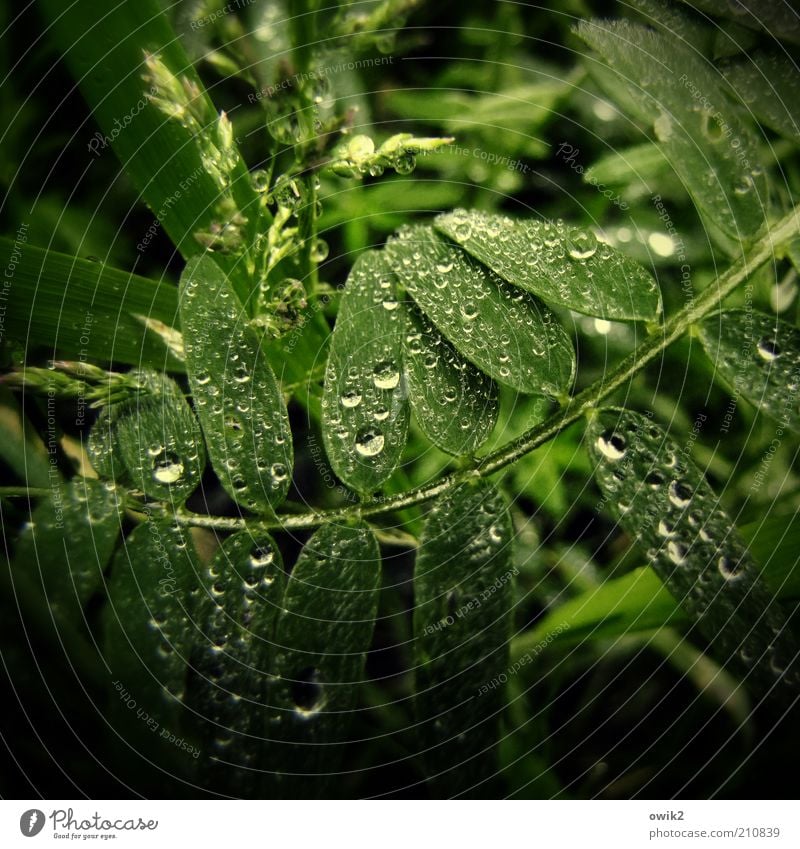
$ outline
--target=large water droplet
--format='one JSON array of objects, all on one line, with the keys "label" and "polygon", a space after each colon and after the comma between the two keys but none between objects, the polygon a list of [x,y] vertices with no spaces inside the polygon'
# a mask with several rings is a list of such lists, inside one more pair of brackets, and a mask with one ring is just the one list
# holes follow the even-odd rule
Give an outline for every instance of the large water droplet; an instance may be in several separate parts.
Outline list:
[{"label": "large water droplet", "polygon": [[184,470],[184,464],[173,454],[168,452],[154,462],[153,471],[153,479],[159,483],[169,485],[176,483],[183,476]]},{"label": "large water droplet", "polygon": [[689,505],[693,492],[690,486],[678,480],[671,482],[669,489],[669,500],[675,506],[682,509]]},{"label": "large water droplet", "polygon": [[381,453],[385,444],[385,438],[382,432],[376,427],[368,427],[360,430],[356,437],[355,447],[358,454],[364,457],[375,457]]},{"label": "large water droplet", "polygon": [[624,456],[626,448],[626,439],[621,435],[612,431],[607,431],[598,438],[596,444],[597,448],[603,456],[612,461],[616,461],[620,459]]},{"label": "large water droplet", "polygon": [[596,253],[598,245],[596,237],[592,234],[585,231],[578,231],[571,236],[567,241],[568,253],[572,259],[581,261],[590,258]]},{"label": "large water droplet", "polygon": [[781,351],[780,347],[773,339],[763,338],[757,342],[757,350],[760,357],[767,362],[772,362],[780,355]]},{"label": "large water droplet", "polygon": [[386,390],[394,389],[398,385],[400,378],[400,372],[392,361],[383,361],[375,366],[373,373],[373,380],[376,388]]}]

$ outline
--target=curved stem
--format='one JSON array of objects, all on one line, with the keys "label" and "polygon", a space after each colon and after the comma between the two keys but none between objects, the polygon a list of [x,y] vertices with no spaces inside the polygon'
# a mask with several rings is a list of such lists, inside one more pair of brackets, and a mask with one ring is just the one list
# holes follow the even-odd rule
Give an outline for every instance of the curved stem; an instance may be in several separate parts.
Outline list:
[{"label": "curved stem", "polygon": [[220,518],[179,511],[174,515],[177,521],[186,524],[223,530],[237,530],[245,528],[272,530],[299,530],[312,528],[328,522],[340,522],[377,515],[417,505],[433,498],[471,478],[488,476],[504,468],[547,442],[568,426],[589,413],[602,401],[630,380],[696,323],[715,310],[734,289],[764,263],[777,256],[789,240],[800,232],[800,211],[793,211],[766,233],[743,258],[645,340],[640,346],[600,379],[567,401],[561,409],[508,444],[482,458],[477,458],[463,468],[433,482],[394,496],[366,500],[358,506],[279,517],[273,520]]}]

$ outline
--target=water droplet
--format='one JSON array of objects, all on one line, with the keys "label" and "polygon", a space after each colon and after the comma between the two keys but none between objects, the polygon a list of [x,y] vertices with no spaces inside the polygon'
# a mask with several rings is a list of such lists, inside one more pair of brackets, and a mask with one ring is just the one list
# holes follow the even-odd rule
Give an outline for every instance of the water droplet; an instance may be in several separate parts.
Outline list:
[{"label": "water droplet", "polygon": [[478,307],[472,302],[466,302],[461,305],[460,311],[464,320],[471,321],[477,317],[478,313]]},{"label": "water droplet", "polygon": [[741,562],[723,555],[718,559],[718,569],[723,578],[728,581],[736,580],[744,576],[744,571]]},{"label": "water droplet", "polygon": [[291,683],[291,698],[295,705],[295,713],[300,717],[308,719],[321,710],[324,705],[325,701],[323,688],[319,681],[319,672],[314,666],[299,671]]},{"label": "water droplet", "polygon": [[567,241],[568,253],[572,259],[582,261],[591,257],[596,253],[598,245],[597,239],[592,233],[584,231],[577,231],[570,236]]},{"label": "water droplet", "polygon": [[155,461],[153,468],[153,479],[159,483],[169,485],[176,483],[183,476],[184,470],[184,466],[174,454],[168,452]]},{"label": "water droplet", "polygon": [[351,409],[356,407],[361,403],[362,395],[356,390],[350,390],[341,395],[341,404],[346,408]]},{"label": "water droplet", "polygon": [[683,565],[686,560],[687,549],[682,543],[672,540],[667,544],[667,552],[670,559],[675,565]]},{"label": "water droplet", "polygon": [[276,463],[272,465],[270,472],[273,482],[277,484],[285,481],[288,475],[288,470],[286,465],[282,463]]},{"label": "water droplet", "polygon": [[398,174],[405,175],[412,173],[416,166],[416,160],[415,156],[409,153],[403,153],[396,157],[394,161],[394,168]]},{"label": "water droplet", "polygon": [[373,371],[373,381],[376,388],[386,390],[394,389],[398,385],[400,378],[400,372],[392,361],[382,361],[376,365]]},{"label": "water droplet", "polygon": [[678,480],[671,482],[669,489],[669,500],[675,506],[682,509],[689,505],[693,492],[690,486]]},{"label": "water droplet", "polygon": [[251,551],[250,556],[250,563],[253,568],[266,567],[273,563],[274,559],[274,550],[270,547],[255,546]]},{"label": "water droplet", "polygon": [[376,427],[369,427],[361,429],[356,437],[355,447],[358,454],[364,457],[374,457],[380,454],[383,450],[385,443],[385,438],[382,432]]},{"label": "water droplet", "polygon": [[612,431],[607,431],[598,438],[596,444],[597,448],[604,457],[612,461],[616,461],[620,459],[624,456],[626,448],[626,439],[621,435]]},{"label": "water droplet", "polygon": [[781,351],[780,347],[774,340],[765,337],[759,340],[757,344],[757,350],[760,357],[767,362],[772,362],[780,355]]}]

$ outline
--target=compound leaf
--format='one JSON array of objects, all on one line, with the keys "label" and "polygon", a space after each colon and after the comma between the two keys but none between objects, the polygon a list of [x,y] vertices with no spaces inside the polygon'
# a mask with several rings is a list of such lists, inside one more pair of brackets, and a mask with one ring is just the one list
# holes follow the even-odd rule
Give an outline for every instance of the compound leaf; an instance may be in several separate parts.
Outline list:
[{"label": "compound leaf", "polygon": [[359,257],[348,276],[331,341],[324,386],[322,419],[325,448],[334,470],[345,483],[361,492],[373,492],[389,477],[399,461],[406,441],[409,414],[402,371],[402,350],[403,318],[397,296],[395,279],[383,253],[369,250]]},{"label": "compound leaf", "polygon": [[726,310],[706,319],[700,326],[700,338],[706,351],[720,373],[735,390],[785,427],[800,431],[800,409],[796,401],[797,393],[800,388],[800,329],[758,311]]},{"label": "compound leaf", "polygon": [[575,355],[570,339],[550,311],[533,296],[506,283],[429,227],[416,226],[403,229],[386,245],[392,267],[402,284],[425,314],[460,353],[494,379],[524,393],[559,395],[571,384],[575,367]]},{"label": "compound leaf", "polygon": [[414,410],[418,424],[425,435],[442,450],[457,456],[476,451],[486,440],[496,424],[499,411],[497,387],[494,381],[462,356],[439,332],[430,320],[411,303],[406,303],[407,331],[404,341],[404,356],[409,400]]},{"label": "compound leaf", "polygon": [[766,177],[760,159],[755,135],[726,98],[720,79],[693,51],[679,40],[627,21],[586,22],[577,25],[576,33],[601,55],[609,67],[599,66],[598,80],[622,110],[651,129],[663,153],[682,180],[707,225],[721,232],[733,244],[738,245],[741,239],[754,236],[763,224],[768,194]]},{"label": "compound leaf", "polygon": [[370,646],[377,609],[380,580],[379,547],[373,533],[364,525],[351,527],[328,525],[319,529],[306,543],[290,575],[276,629],[275,670],[277,678],[271,699],[274,712],[268,734],[286,744],[278,754],[283,795],[288,794],[295,781],[306,797],[317,783],[323,785],[335,768],[341,744],[346,741],[359,686],[364,681],[365,655]]},{"label": "compound leaf", "polygon": [[274,648],[274,630],[284,591],[285,577],[280,554],[274,541],[267,535],[255,537],[250,532],[240,532],[226,539],[202,577],[202,585],[194,610],[194,621],[199,631],[195,636],[190,658],[191,669],[187,689],[187,705],[195,714],[204,757],[200,764],[200,781],[212,785],[217,771],[225,771],[225,782],[240,796],[252,795],[259,785],[259,771],[269,769],[266,740],[268,695]]},{"label": "compound leaf", "polygon": [[245,310],[220,269],[207,256],[189,259],[181,279],[180,311],[185,340],[186,365],[197,411],[205,436],[212,465],[226,491],[239,503],[252,510],[269,510],[284,499],[289,488],[293,457],[291,432],[286,407],[274,374],[261,347],[259,335],[249,324]]},{"label": "compound leaf", "polygon": [[599,411],[591,421],[587,433],[589,448],[596,465],[595,475],[605,500],[619,517],[620,524],[637,539],[647,553],[649,563],[724,664],[740,674],[755,689],[763,693],[775,688],[776,697],[785,701],[800,686],[800,672],[793,662],[798,650],[784,616],[762,579],[758,567],[702,474],[671,438],[644,416],[625,410],[608,409]]},{"label": "compound leaf", "polygon": [[661,297],[656,281],[641,265],[598,240],[591,230],[573,227],[560,222],[513,219],[506,215],[464,210],[457,210],[435,218],[435,227],[509,283],[531,292],[550,303],[609,320],[653,320],[661,313]]},{"label": "compound leaf", "polygon": [[[101,474],[129,484],[155,499],[181,503],[199,486],[205,463],[205,448],[197,420],[178,385],[170,378],[157,372],[143,371],[137,375],[143,392],[109,407],[93,426],[89,441],[90,451],[95,467]],[[120,458],[116,465],[114,457]]]},{"label": "compound leaf", "polygon": [[[118,691],[127,693],[136,705],[162,727],[175,735],[182,725],[189,652],[192,644],[192,609],[199,585],[199,566],[189,533],[170,521],[148,518],[129,535],[115,557],[107,585],[108,600],[103,612],[104,655],[111,679]],[[126,716],[126,705],[123,699],[116,701],[112,695],[112,711],[122,718]]]},{"label": "compound leaf", "polygon": [[27,573],[41,587],[54,614],[74,623],[83,623],[86,606],[92,596],[103,588],[103,573],[112,555],[120,534],[122,505],[119,492],[113,484],[103,484],[93,479],[77,478],[64,485],[55,485],[50,496],[33,511],[30,522],[24,528],[17,542],[14,559],[14,570]]},{"label": "compound leaf", "polygon": [[481,779],[495,771],[497,727],[503,703],[501,677],[508,672],[507,653],[512,609],[511,524],[502,496],[492,485],[485,482],[463,484],[437,501],[430,512],[416,558],[414,582],[415,596],[414,620],[416,679],[414,706],[426,772],[432,783],[450,796],[468,793]]}]

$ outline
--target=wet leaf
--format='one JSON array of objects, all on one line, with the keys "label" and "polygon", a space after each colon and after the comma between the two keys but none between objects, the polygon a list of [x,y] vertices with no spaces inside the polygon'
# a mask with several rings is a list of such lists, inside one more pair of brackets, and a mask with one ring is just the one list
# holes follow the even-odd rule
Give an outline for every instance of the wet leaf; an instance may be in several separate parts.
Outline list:
[{"label": "wet leaf", "polygon": [[426,226],[403,228],[386,246],[392,268],[405,288],[425,314],[460,353],[494,379],[525,393],[558,395],[568,388],[574,375],[575,357],[570,340],[551,312],[533,296],[505,283],[490,271]]},{"label": "wet leaf", "polygon": [[212,465],[226,491],[240,504],[254,511],[270,510],[284,499],[289,487],[293,461],[291,432],[286,407],[275,377],[263,351],[257,333],[249,324],[243,307],[220,270],[206,256],[189,260],[181,280],[180,314],[185,336],[186,364],[196,409],[204,432]]},{"label": "wet leaf", "polygon": [[406,439],[409,412],[403,375],[402,357],[403,319],[397,296],[395,279],[383,254],[376,251],[368,251],[359,257],[348,276],[331,341],[324,386],[322,424],[326,451],[335,472],[348,485],[361,492],[372,493],[389,477],[399,461]]},{"label": "wet leaf", "polygon": [[32,514],[30,522],[24,527],[16,545],[13,564],[15,571],[24,571],[42,589],[55,616],[83,625],[86,606],[92,596],[103,588],[103,573],[112,555],[121,530],[121,511],[120,494],[115,486],[84,478],[77,478],[64,485],[53,486],[51,496],[42,501]]},{"label": "wet leaf", "polygon": [[584,22],[577,26],[576,33],[600,54],[605,64],[591,63],[599,68],[598,81],[629,117],[645,124],[658,142],[663,153],[683,182],[707,225],[721,232],[735,246],[744,237],[753,237],[763,224],[768,194],[767,184],[754,133],[727,100],[719,77],[688,47],[675,38],[626,21]]},{"label": "wet leaf", "polygon": [[797,108],[800,97],[800,73],[794,61],[784,54],[756,51],[744,60],[730,63],[723,66],[725,78],[737,96],[753,113],[761,123],[793,142],[800,142],[800,113]]},{"label": "wet leaf", "polygon": [[443,450],[457,456],[476,451],[486,440],[496,424],[499,411],[497,387],[494,381],[461,356],[439,332],[430,320],[410,302],[405,305],[407,330],[404,342],[404,355],[408,393],[419,427],[430,440]]},{"label": "wet leaf", "polygon": [[595,476],[608,506],[619,518],[620,524],[635,537],[646,552],[651,566],[709,643],[713,654],[756,691],[767,694],[773,687],[777,698],[784,701],[800,688],[800,671],[793,662],[798,650],[784,616],[761,577],[760,572],[714,492],[678,444],[644,416],[629,411],[608,409],[598,412],[587,430],[588,447],[596,464]]},{"label": "wet leaf", "polygon": [[795,44],[800,44],[800,21],[793,5],[782,0],[762,0],[758,3],[746,3],[739,0],[682,0],[690,7],[716,17],[726,19],[739,26],[744,26],[758,31],[762,31],[774,38],[788,41]]},{"label": "wet leaf", "polygon": [[[169,521],[148,519],[129,535],[115,557],[107,584],[108,600],[103,610],[103,651],[110,678],[117,692],[126,691],[137,707],[174,735],[181,731],[189,654],[193,641],[192,611],[200,583],[198,562],[188,532]],[[131,707],[111,694],[112,712],[124,718]]]},{"label": "wet leaf", "polygon": [[157,372],[143,371],[136,373],[144,392],[106,408],[92,428],[89,444],[93,466],[102,475],[128,484],[154,499],[180,503],[192,493],[200,483],[205,463],[205,449],[199,425],[180,388],[173,380]]},{"label": "wet leaf", "polygon": [[512,526],[502,497],[492,485],[483,482],[463,485],[438,500],[430,511],[416,559],[415,576],[414,642],[416,671],[415,712],[426,773],[435,788],[448,796],[483,792],[477,782],[495,773],[497,726],[504,701],[503,692],[509,671],[507,646],[511,627],[513,569],[511,565]]},{"label": "wet leaf", "polygon": [[278,677],[273,690],[273,717],[267,733],[285,744],[278,755],[282,777],[279,783],[281,795],[291,795],[292,788],[306,796],[316,795],[335,774],[341,744],[347,740],[359,689],[365,677],[365,655],[371,644],[377,608],[380,579],[379,550],[373,533],[364,525],[352,527],[324,525],[308,540],[290,576],[276,630],[275,672]]},{"label": "wet leaf", "polygon": [[706,319],[700,327],[700,336],[703,346],[719,372],[735,391],[787,428],[800,432],[800,406],[796,400],[800,386],[800,330],[789,324],[763,313],[751,310],[727,310]]},{"label": "wet leaf", "polygon": [[[556,642],[572,644],[588,640],[607,639],[688,624],[687,616],[653,570],[648,567],[640,567],[620,577],[607,580],[597,587],[587,590],[555,607],[530,630],[512,641],[512,658],[548,646]],[[794,513],[787,517],[774,517],[743,526],[739,530],[761,571],[761,576],[771,591],[783,601],[792,602],[800,598],[800,572],[797,553],[800,546],[800,518]]]},{"label": "wet leaf", "polygon": [[280,553],[271,537],[241,532],[226,539],[202,577],[202,586],[196,604],[193,618],[198,630],[193,637],[195,645],[191,652],[191,670],[187,692],[187,706],[197,714],[198,735],[202,743],[203,755],[200,764],[200,782],[212,787],[218,777],[237,797],[257,795],[264,782],[260,772],[270,770],[267,735],[268,695],[274,649],[274,630],[284,591],[285,580]]},{"label": "wet leaf", "polygon": [[661,297],[655,280],[641,265],[598,240],[591,230],[569,226],[561,222],[514,219],[506,215],[464,210],[457,210],[437,217],[434,224],[437,228],[506,281],[535,294],[547,302],[610,320],[656,319],[661,310]]}]

